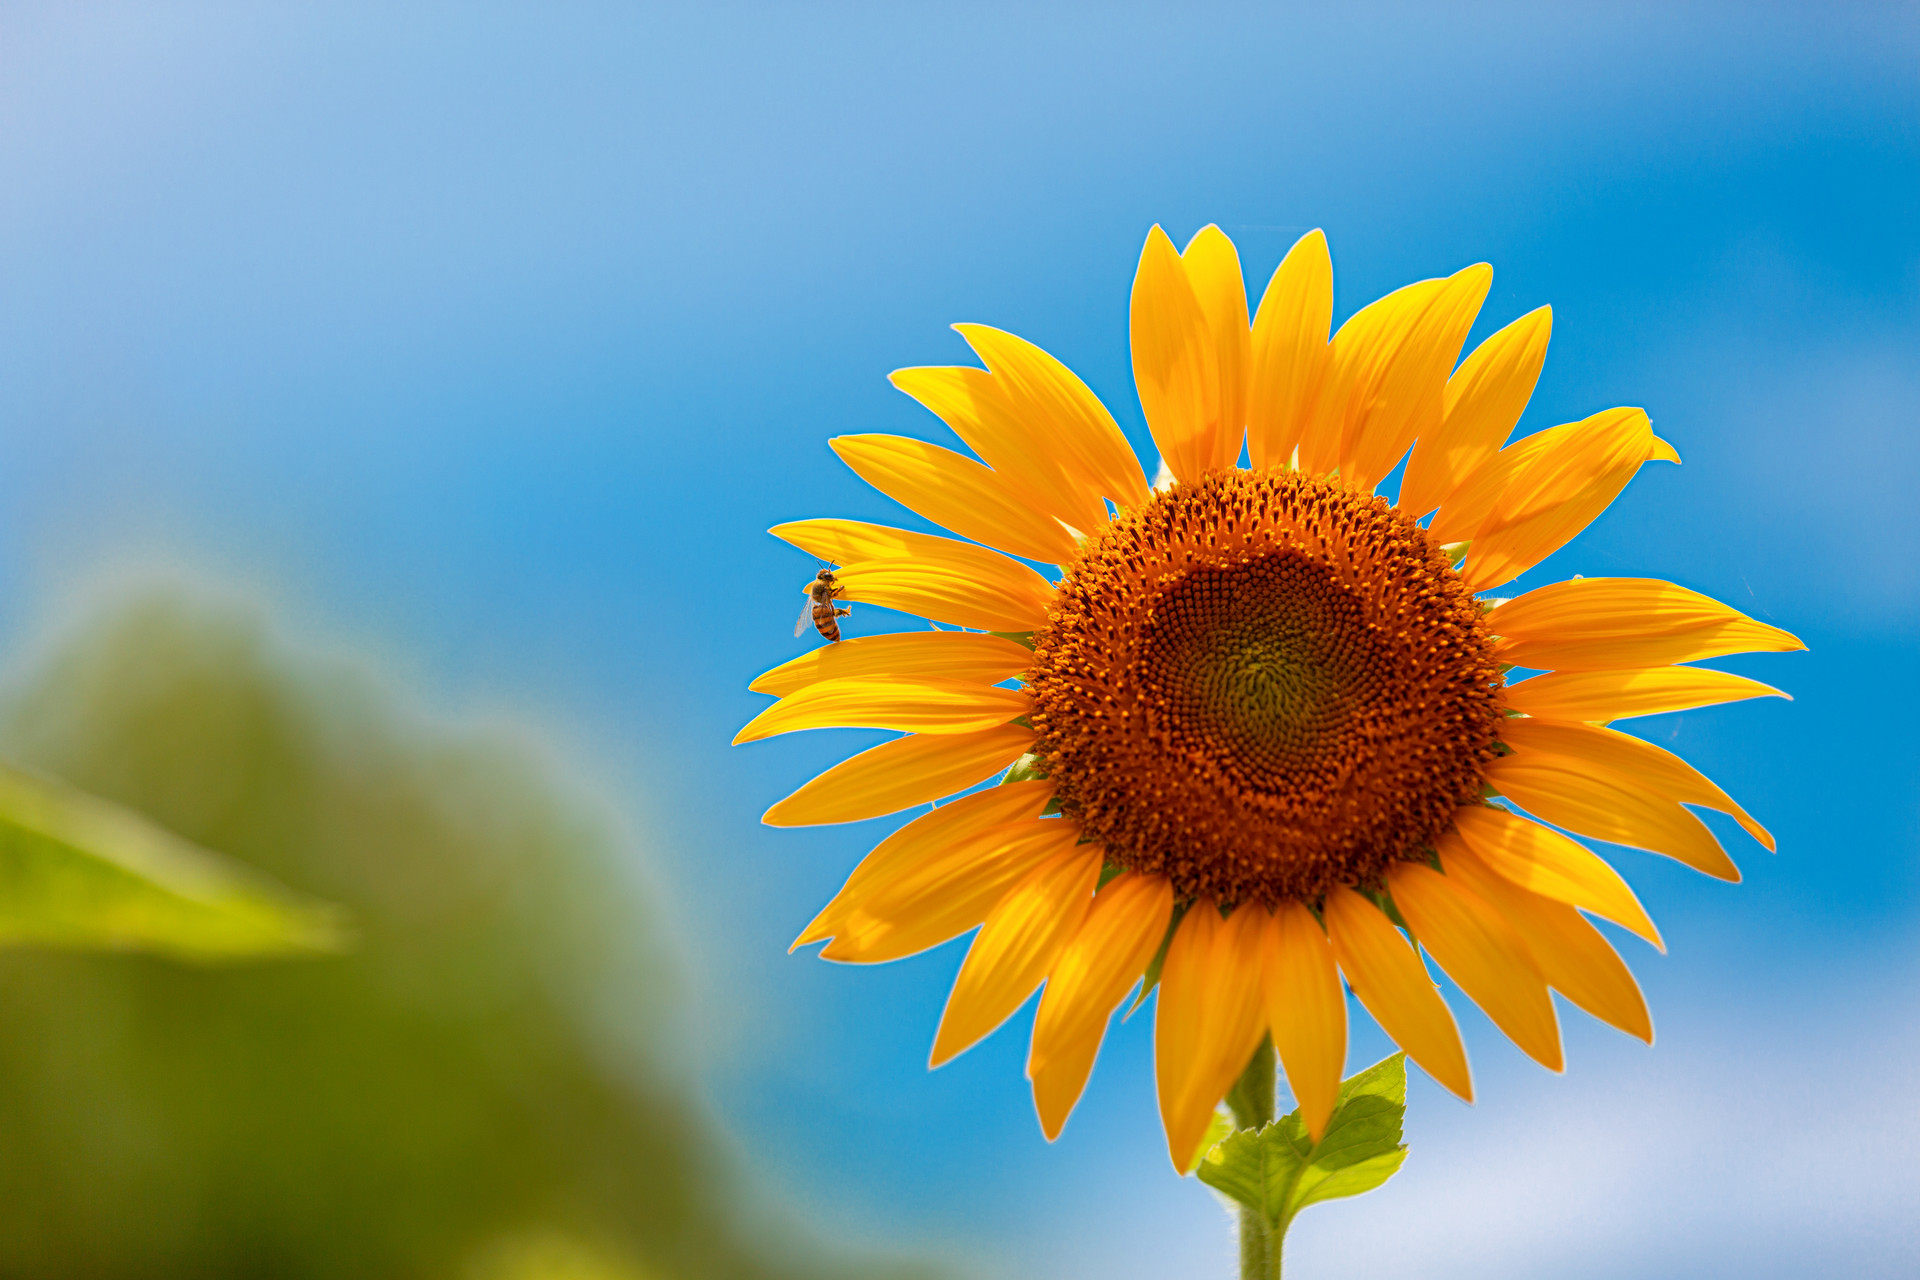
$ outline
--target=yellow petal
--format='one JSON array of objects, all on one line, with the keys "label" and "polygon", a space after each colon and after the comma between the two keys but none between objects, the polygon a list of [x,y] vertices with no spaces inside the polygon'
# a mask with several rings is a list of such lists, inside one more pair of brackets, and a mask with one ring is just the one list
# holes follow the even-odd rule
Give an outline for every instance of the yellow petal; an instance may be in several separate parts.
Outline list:
[{"label": "yellow petal", "polygon": [[1251,356],[1245,280],[1235,246],[1218,226],[1210,224],[1194,236],[1180,256],[1188,277],[1214,343],[1219,386],[1216,398],[1217,416],[1211,432],[1211,453],[1202,462],[1206,468],[1225,471],[1237,467],[1247,420],[1247,395]]},{"label": "yellow petal", "polygon": [[784,827],[850,822],[886,815],[962,791],[1004,769],[1032,748],[1034,733],[1021,725],[1007,724],[972,734],[915,734],[881,744],[849,759],[818,776],[769,809],[762,819],[767,825]]},{"label": "yellow petal", "polygon": [[1255,469],[1287,466],[1317,399],[1329,361],[1329,337],[1332,309],[1332,269],[1324,232],[1315,229],[1295,243],[1270,280],[1253,323],[1251,338],[1251,371],[1247,412],[1249,457]]},{"label": "yellow petal", "polygon": [[1651,743],[1614,730],[1588,725],[1510,718],[1502,727],[1502,740],[1514,751],[1524,754],[1551,754],[1582,763],[1670,800],[1713,808],[1734,817],[1750,835],[1772,851],[1775,847],[1773,836],[1722,790],[1679,757]]},{"label": "yellow petal", "polygon": [[1115,878],[1097,893],[1085,922],[1050,970],[1034,1025],[1028,1071],[1041,1124],[1049,1141],[1056,1139],[1084,1089],[1113,1010],[1143,974],[1165,934],[1173,903],[1172,889],[1166,879],[1127,872]]},{"label": "yellow petal", "polygon": [[1616,408],[1537,432],[1489,456],[1451,490],[1430,526],[1435,539],[1444,542],[1473,540],[1519,515],[1532,516],[1551,506],[1558,498],[1604,474],[1624,457],[1635,466],[1645,460],[1655,440],[1644,411],[1632,408]]},{"label": "yellow petal", "polygon": [[901,958],[940,944],[983,923],[1000,900],[1034,868],[1052,856],[1076,848],[1081,834],[1077,824],[1058,818],[1008,822],[941,850],[885,877],[875,877],[854,891],[834,923],[834,938],[821,951],[822,958],[857,963],[874,963]]},{"label": "yellow petal", "polygon": [[1790,633],[1757,621],[1703,595],[1662,580],[1632,578],[1583,578],[1547,585],[1501,604],[1487,615],[1489,628],[1501,638],[1495,652],[1500,661],[1522,667],[1585,671],[1672,664],[1741,652],[1801,650],[1806,646]]},{"label": "yellow petal", "polygon": [[1740,872],[1701,821],[1678,804],[1653,795],[1610,774],[1558,756],[1515,754],[1498,758],[1487,767],[1485,778],[1491,787],[1540,819],[1579,834],[1663,854],[1714,877],[1737,883]]},{"label": "yellow petal", "polygon": [[795,949],[831,937],[838,920],[869,886],[898,875],[947,848],[961,845],[983,832],[1009,822],[1038,818],[1055,793],[1052,783],[1043,779],[1004,784],[963,796],[905,824],[873,849],[858,865],[841,890],[791,946]]},{"label": "yellow petal", "polygon": [[1311,429],[1301,441],[1301,465],[1308,470],[1322,470],[1329,450],[1337,450],[1337,464],[1343,481],[1354,489],[1371,489],[1390,472],[1418,435],[1431,433],[1439,427],[1446,381],[1491,281],[1491,269],[1480,263],[1443,280],[1424,281],[1403,288],[1362,309],[1341,326],[1331,345],[1332,370]]},{"label": "yellow petal", "polygon": [[861,478],[902,505],[960,535],[1017,556],[1057,564],[1073,558],[1078,546],[1072,534],[1057,520],[1036,509],[1021,490],[1009,484],[994,471],[958,453],[925,442],[891,435],[848,435],[829,440],[830,446]]},{"label": "yellow petal", "polygon": [[[1512,580],[1566,544],[1612,503],[1644,462],[1652,459],[1663,442],[1654,436],[1643,410],[1614,408],[1567,427],[1549,429],[1497,457],[1481,469],[1496,477],[1500,492],[1488,517],[1474,532],[1460,535],[1472,542],[1463,574],[1474,590],[1486,590]],[[1471,489],[1483,483],[1480,472],[1462,489]],[[1435,534],[1442,542],[1455,540],[1447,530]]]},{"label": "yellow petal", "polygon": [[983,584],[975,568],[955,563],[903,558],[887,560],[867,560],[836,571],[844,600],[888,608],[953,625],[998,632],[1031,632],[1046,625],[1046,611],[1033,603],[1031,591],[1017,597]]},{"label": "yellow petal", "polygon": [[1448,877],[1458,879],[1501,913],[1524,941],[1542,977],[1576,1005],[1609,1024],[1651,1043],[1652,1027],[1646,1003],[1630,971],[1607,940],[1571,906],[1525,890],[1487,867],[1453,832],[1441,836],[1438,849]]},{"label": "yellow petal", "polygon": [[1595,672],[1550,672],[1506,687],[1508,707],[1534,718],[1581,722],[1604,723],[1619,719],[1678,711],[1765,696],[1791,698],[1786,693],[1748,678],[1720,671],[1684,665]]},{"label": "yellow petal", "polygon": [[[1351,424],[1366,422],[1380,407],[1379,387],[1418,320],[1446,286],[1443,279],[1429,279],[1409,284],[1367,305],[1346,320],[1330,342],[1325,372],[1312,412],[1303,423],[1298,447],[1299,467],[1318,474],[1340,468],[1343,442]],[[1401,416],[1418,407],[1401,405]],[[1432,407],[1438,412],[1437,393]]]},{"label": "yellow petal", "polygon": [[819,519],[777,525],[770,532],[815,556],[843,567],[836,573],[845,599],[913,612],[945,622],[992,631],[1027,631],[1043,626],[1054,588],[1033,569],[987,548],[945,538],[848,520]]},{"label": "yellow petal", "polygon": [[1442,419],[1438,431],[1417,441],[1401,484],[1398,506],[1416,519],[1436,509],[1465,478],[1500,449],[1514,429],[1534,389],[1544,361],[1551,330],[1551,309],[1543,306],[1504,327],[1484,341],[1448,379],[1444,393]]},{"label": "yellow petal", "polygon": [[972,944],[951,993],[936,1036],[929,1066],[939,1067],[998,1028],[1032,994],[1086,919],[1103,861],[1103,846],[1087,844],[1061,850],[1033,869],[990,912]]},{"label": "yellow petal", "polygon": [[839,643],[819,646],[753,680],[750,690],[779,697],[822,680],[869,676],[934,677],[997,684],[1022,674],[1034,661],[1031,649],[995,635],[942,631],[919,631],[849,638]]},{"label": "yellow petal", "polygon": [[1155,1023],[1155,1065],[1161,1111],[1172,1161],[1177,1169],[1188,1168],[1218,1104],[1249,1062],[1264,1033],[1261,938],[1267,912],[1256,905],[1244,905],[1224,922],[1211,899],[1197,901],[1182,919],[1162,967]]},{"label": "yellow petal", "polygon": [[1130,324],[1133,373],[1144,416],[1165,462],[1176,478],[1190,483],[1200,480],[1218,452],[1215,438],[1221,413],[1218,351],[1205,314],[1176,248],[1157,224],[1150,231],[1140,257],[1131,295]]},{"label": "yellow petal", "polygon": [[[1491,284],[1491,267],[1479,263],[1449,277],[1424,312],[1411,325],[1398,350],[1374,366],[1374,379],[1361,385],[1371,387],[1371,404],[1362,409],[1360,400],[1350,401],[1350,411],[1361,410],[1349,418],[1342,436],[1341,474],[1350,486],[1371,490],[1395,468],[1419,435],[1437,433],[1441,422],[1446,383]],[[1335,338],[1336,360],[1340,343]]]},{"label": "yellow petal", "polygon": [[1455,812],[1455,830],[1480,861],[1513,883],[1537,894],[1588,910],[1628,928],[1664,951],[1660,935],[1632,890],[1607,862],[1568,837],[1504,809],[1470,804]]},{"label": "yellow petal", "polygon": [[1350,888],[1337,887],[1328,894],[1324,903],[1327,930],[1337,961],[1359,999],[1389,1036],[1436,1081],[1466,1101],[1472,1102],[1472,1082],[1465,1054],[1454,1019],[1414,950],[1375,905]]},{"label": "yellow petal", "polygon": [[1331,946],[1321,925],[1299,902],[1284,903],[1267,922],[1263,939],[1263,984],[1268,1027],[1309,1134],[1316,1142],[1322,1137],[1338,1099],[1347,1046],[1346,1004]]},{"label": "yellow petal", "polygon": [[1103,505],[1069,474],[1050,450],[1044,434],[1048,424],[1025,416],[1013,402],[1003,381],[987,370],[967,367],[924,367],[897,370],[888,377],[895,387],[909,395],[943,420],[1009,486],[1025,494],[1037,510],[1084,532],[1096,528],[1106,515]]},{"label": "yellow petal", "polygon": [[806,687],[767,708],[740,730],[733,741],[737,744],[804,729],[838,727],[888,729],[914,733],[961,734],[991,729],[1027,713],[1031,706],[1026,692],[932,677],[916,680],[887,677],[861,677],[823,681]]},{"label": "yellow petal", "polygon": [[1539,974],[1523,941],[1501,914],[1464,885],[1421,863],[1399,862],[1388,872],[1387,883],[1395,904],[1421,944],[1482,1010],[1525,1052],[1551,1071],[1565,1068],[1558,1026],[1545,981]]},{"label": "yellow petal", "polygon": [[[1137,457],[1104,404],[1060,361],[1036,345],[1007,332],[975,323],[953,325],[989,368],[1016,420],[1030,424],[1028,439],[1034,465],[1058,467],[1075,490],[1082,509],[1091,504],[1100,520],[1105,518],[1099,500],[1109,498],[1122,507],[1144,501],[1149,491]],[[1075,524],[1082,532],[1091,533],[1095,525]]]}]

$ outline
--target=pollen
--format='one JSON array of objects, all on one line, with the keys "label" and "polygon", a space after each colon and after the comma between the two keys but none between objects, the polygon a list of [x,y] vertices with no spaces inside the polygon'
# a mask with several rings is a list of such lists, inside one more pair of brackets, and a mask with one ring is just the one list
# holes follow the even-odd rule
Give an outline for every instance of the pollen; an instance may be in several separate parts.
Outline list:
[{"label": "pollen", "polygon": [[1039,748],[1064,813],[1104,844],[1111,862],[1169,878],[1180,895],[1236,902],[1318,901],[1333,884],[1375,884],[1395,860],[1422,858],[1461,804],[1478,800],[1503,716],[1501,673],[1479,603],[1426,531],[1380,497],[1343,488],[1336,479],[1283,471],[1209,473],[1196,485],[1179,484],[1122,513],[1084,545],[1059,588],[1028,679]]}]

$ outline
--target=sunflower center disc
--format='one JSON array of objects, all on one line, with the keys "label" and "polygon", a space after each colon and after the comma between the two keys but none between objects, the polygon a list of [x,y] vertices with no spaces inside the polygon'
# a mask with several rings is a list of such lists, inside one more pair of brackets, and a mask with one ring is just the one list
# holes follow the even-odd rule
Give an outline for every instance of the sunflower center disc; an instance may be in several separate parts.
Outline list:
[{"label": "sunflower center disc", "polygon": [[1169,876],[1180,894],[1228,902],[1318,899],[1333,885],[1371,883],[1397,858],[1421,856],[1461,804],[1477,799],[1501,720],[1500,674],[1477,601],[1424,531],[1381,499],[1296,473],[1234,471],[1157,494],[1088,541],[1061,586],[1049,625],[1038,637],[1030,681],[1040,746],[1065,811],[1127,868]]}]

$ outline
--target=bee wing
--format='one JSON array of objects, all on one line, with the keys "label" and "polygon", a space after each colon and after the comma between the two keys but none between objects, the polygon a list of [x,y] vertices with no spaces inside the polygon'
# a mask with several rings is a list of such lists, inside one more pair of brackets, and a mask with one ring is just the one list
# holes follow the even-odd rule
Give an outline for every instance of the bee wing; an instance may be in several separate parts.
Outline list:
[{"label": "bee wing", "polygon": [[813,601],[810,592],[803,600],[801,610],[793,632],[795,638],[802,636],[812,620]]}]

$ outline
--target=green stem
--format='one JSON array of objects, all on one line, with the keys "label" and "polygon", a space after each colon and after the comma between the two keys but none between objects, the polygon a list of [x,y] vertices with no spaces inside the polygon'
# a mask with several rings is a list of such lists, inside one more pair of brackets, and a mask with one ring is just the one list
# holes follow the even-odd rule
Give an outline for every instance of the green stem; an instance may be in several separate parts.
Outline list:
[{"label": "green stem", "polygon": [[[1226,1101],[1237,1128],[1259,1130],[1274,1120],[1276,1104],[1275,1051],[1270,1039],[1265,1039],[1253,1055],[1243,1073],[1227,1095]],[[1271,1229],[1261,1210],[1242,1205],[1239,1210],[1240,1280],[1279,1280],[1281,1273],[1282,1234]]]}]

